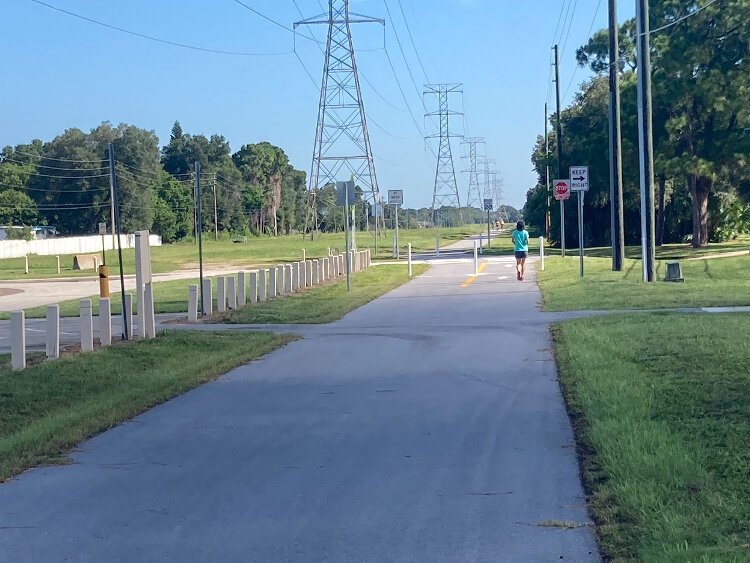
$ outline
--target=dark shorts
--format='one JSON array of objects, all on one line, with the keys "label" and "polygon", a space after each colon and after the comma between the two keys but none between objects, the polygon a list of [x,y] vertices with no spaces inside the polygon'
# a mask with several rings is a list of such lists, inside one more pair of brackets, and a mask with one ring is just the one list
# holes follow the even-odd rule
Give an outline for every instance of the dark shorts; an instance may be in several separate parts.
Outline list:
[{"label": "dark shorts", "polygon": [[515,251],[515,258],[518,260],[527,258],[528,252],[524,251]]}]

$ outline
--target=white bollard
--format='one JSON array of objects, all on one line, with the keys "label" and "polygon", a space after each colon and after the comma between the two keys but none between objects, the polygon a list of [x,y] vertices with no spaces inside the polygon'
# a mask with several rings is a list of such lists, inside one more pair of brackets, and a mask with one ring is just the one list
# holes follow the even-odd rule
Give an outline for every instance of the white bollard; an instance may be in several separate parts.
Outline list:
[{"label": "white bollard", "polygon": [[146,283],[144,286],[144,310],[143,321],[145,324],[145,329],[144,333],[146,339],[151,339],[156,337],[156,332],[154,308],[153,287],[153,283]]},{"label": "white bollard", "polygon": [[324,263],[324,259],[319,259],[318,262],[318,283],[320,284],[324,282],[325,280]]},{"label": "white bollard", "polygon": [[258,272],[258,301],[265,301],[268,295],[267,286],[268,282],[267,277],[267,273],[265,269],[260,269]]},{"label": "white bollard", "polygon": [[[123,307],[123,311],[122,332],[125,336],[125,340],[131,340],[133,336],[134,332],[133,327],[133,298],[132,294],[126,293],[125,296],[125,301]],[[127,320],[127,332],[125,329],[125,320]]]},{"label": "white bollard", "polygon": [[474,240],[473,251],[474,276],[478,276],[478,244],[476,240]]},{"label": "white bollard", "polygon": [[331,256],[331,249],[329,246],[327,249],[327,252],[326,256],[329,257]]},{"label": "white bollard", "polygon": [[111,304],[110,298],[101,298],[99,304],[99,337],[101,346],[110,346],[112,342]]},{"label": "white bollard", "polygon": [[21,370],[26,368],[26,350],[25,327],[25,314],[23,310],[11,312],[10,328],[11,332],[11,365],[13,370]]},{"label": "white bollard", "polygon": [[57,265],[57,274],[59,274],[61,273],[60,260],[60,256],[58,256],[56,257]]},{"label": "white bollard", "polygon": [[80,301],[80,336],[81,352],[88,352],[93,350],[93,328],[92,307],[92,303],[91,299],[84,299]]},{"label": "white bollard", "polygon": [[188,323],[196,323],[198,319],[198,296],[199,290],[198,285],[194,284],[188,286]]},{"label": "white bollard", "polygon": [[212,283],[211,278],[203,278],[203,315],[212,315],[213,313]]},{"label": "white bollard", "polygon": [[288,294],[293,291],[293,267],[290,263],[284,266],[284,285],[285,293]]},{"label": "white bollard", "polygon": [[438,232],[436,235],[436,256],[439,257],[440,255],[440,236]]},{"label": "white bollard", "polygon": [[479,236],[480,237],[479,242],[479,253],[482,254],[483,254],[483,235],[481,232]]},{"label": "white bollard", "polygon": [[277,295],[281,296],[285,294],[285,289],[286,285],[285,280],[285,269],[284,265],[276,266],[277,276]]},{"label": "white bollard", "polygon": [[306,287],[313,287],[313,267],[314,265],[312,260],[306,260]]},{"label": "white bollard", "polygon": [[246,305],[247,299],[246,294],[247,286],[246,271],[241,271],[237,273],[237,306],[242,307]]},{"label": "white bollard", "polygon": [[539,249],[541,266],[541,270],[544,271],[545,270],[544,255],[544,237],[540,236],[539,239]]},{"label": "white bollard", "polygon": [[312,285],[314,286],[318,284],[319,283],[318,278],[319,273],[318,260],[316,259],[312,261]]},{"label": "white bollard", "polygon": [[395,235],[393,238],[393,242],[392,246],[393,250],[393,258],[397,258],[397,245]]},{"label": "white bollard", "polygon": [[323,264],[323,274],[324,280],[328,281],[331,277],[330,272],[330,265],[331,261],[330,256],[324,259]]},{"label": "white bollard", "polygon": [[250,286],[249,303],[253,304],[257,303],[258,299],[258,272],[254,271],[250,273]]},{"label": "white bollard", "polygon": [[236,309],[237,305],[236,280],[234,276],[228,276],[226,279],[228,306],[229,309]]},{"label": "white bollard", "polygon": [[306,259],[306,251],[303,247],[302,252],[302,261],[304,262],[308,261]]},{"label": "white bollard", "polygon": [[341,253],[338,257],[339,259],[338,274],[340,277],[344,275],[345,275],[345,266],[344,262],[345,260],[345,256]]},{"label": "white bollard", "polygon": [[268,287],[268,298],[271,299],[276,297],[277,293],[277,268],[270,268],[268,274],[269,274]]},{"label": "white bollard", "polygon": [[307,281],[307,262],[303,260],[300,263],[300,271],[299,275],[300,289],[304,289],[308,286]]},{"label": "white bollard", "polygon": [[226,311],[226,289],[225,285],[226,281],[223,276],[217,276],[217,312],[222,313]]},{"label": "white bollard", "polygon": [[410,242],[407,247],[407,254],[408,274],[409,278],[411,278],[413,274],[412,273],[412,246]]},{"label": "white bollard", "polygon": [[56,304],[52,305],[48,305],[46,312],[46,357],[55,359],[59,358],[60,348],[60,342],[59,338],[60,334],[60,318],[59,305]]},{"label": "white bollard", "polygon": [[29,272],[29,262],[28,255],[25,255],[25,274],[28,274]]}]

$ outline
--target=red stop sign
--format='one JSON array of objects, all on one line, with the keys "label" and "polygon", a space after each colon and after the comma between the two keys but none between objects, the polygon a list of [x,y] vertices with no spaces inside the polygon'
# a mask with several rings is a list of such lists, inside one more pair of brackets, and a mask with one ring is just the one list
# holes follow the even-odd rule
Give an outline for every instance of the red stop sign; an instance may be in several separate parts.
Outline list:
[{"label": "red stop sign", "polygon": [[564,200],[570,198],[570,189],[569,184],[565,181],[556,181],[554,185],[554,195],[555,199],[560,200]]}]

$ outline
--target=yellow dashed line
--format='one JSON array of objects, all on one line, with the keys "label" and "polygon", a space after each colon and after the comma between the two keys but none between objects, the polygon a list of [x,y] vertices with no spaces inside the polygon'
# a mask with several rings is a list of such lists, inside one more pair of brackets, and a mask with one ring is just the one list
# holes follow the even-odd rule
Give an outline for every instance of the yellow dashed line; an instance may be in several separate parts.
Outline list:
[{"label": "yellow dashed line", "polygon": [[[470,285],[476,280],[477,276],[475,275],[471,275],[462,285],[461,287],[464,288],[468,287]],[[487,262],[483,262],[485,263],[480,264],[477,271],[480,273],[484,270],[487,264]]]}]

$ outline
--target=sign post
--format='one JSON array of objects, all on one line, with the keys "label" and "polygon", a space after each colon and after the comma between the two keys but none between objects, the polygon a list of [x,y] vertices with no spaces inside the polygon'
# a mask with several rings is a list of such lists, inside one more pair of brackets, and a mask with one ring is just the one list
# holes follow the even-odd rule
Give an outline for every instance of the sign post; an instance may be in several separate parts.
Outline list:
[{"label": "sign post", "polygon": [[569,168],[570,180],[570,189],[578,193],[578,227],[579,249],[580,271],[580,276],[584,277],[584,223],[583,219],[584,207],[584,193],[588,191],[589,187],[589,170],[588,166],[573,166]]},{"label": "sign post", "polygon": [[488,247],[492,246],[491,245],[490,217],[490,213],[493,208],[493,199],[483,199],[483,206],[487,213],[487,225],[488,243]]},{"label": "sign post", "polygon": [[554,182],[554,196],[560,203],[560,219],[561,241],[561,256],[565,257],[566,253],[565,248],[565,210],[564,203],[570,196],[570,183],[568,179],[556,179]]},{"label": "sign post", "polygon": [[102,238],[102,265],[100,265],[98,269],[100,290],[100,297],[104,298],[110,296],[109,287],[109,277],[108,266],[106,265],[105,242],[105,238],[107,231],[106,223],[100,222],[98,225],[98,231]]},{"label": "sign post", "polygon": [[352,263],[351,265],[352,248],[349,231],[350,231],[350,218],[349,211],[350,201],[354,201],[355,189],[354,181],[336,182],[337,194],[337,205],[344,205],[345,241],[345,269],[347,285],[347,291],[351,292],[351,273]]},{"label": "sign post", "polygon": [[388,203],[395,206],[395,245],[396,249],[395,254],[395,259],[400,259],[399,240],[399,233],[398,212],[399,206],[403,204],[403,190],[388,190]]}]

